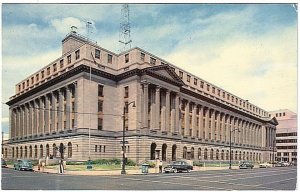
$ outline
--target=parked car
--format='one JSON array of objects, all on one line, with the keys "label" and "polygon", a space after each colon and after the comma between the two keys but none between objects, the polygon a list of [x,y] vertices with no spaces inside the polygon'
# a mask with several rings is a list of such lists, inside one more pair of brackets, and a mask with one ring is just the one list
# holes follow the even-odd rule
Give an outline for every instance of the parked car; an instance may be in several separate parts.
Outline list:
[{"label": "parked car", "polygon": [[18,160],[16,160],[18,161],[14,163],[14,169],[17,170],[21,171],[22,170],[26,170],[33,171],[33,166],[31,161],[30,160],[20,159]]},{"label": "parked car", "polygon": [[277,162],[275,166],[278,167],[284,167],[285,165],[284,166],[283,162]]},{"label": "parked car", "polygon": [[1,162],[2,168],[7,168],[7,166],[6,161],[2,158],[1,157]]},{"label": "parked car", "polygon": [[193,170],[193,166],[189,165],[187,162],[183,161],[175,161],[173,162],[169,165],[164,168],[164,172],[167,173],[171,172],[175,173],[184,171],[189,172],[192,170]]},{"label": "parked car", "polygon": [[266,168],[271,167],[271,164],[267,162],[259,164],[259,168]]},{"label": "parked car", "polygon": [[241,169],[250,169],[248,168],[253,169],[254,165],[250,162],[245,162],[247,161],[243,162],[239,165],[240,170]]},{"label": "parked car", "polygon": [[290,166],[290,163],[288,162],[282,162],[284,166]]}]

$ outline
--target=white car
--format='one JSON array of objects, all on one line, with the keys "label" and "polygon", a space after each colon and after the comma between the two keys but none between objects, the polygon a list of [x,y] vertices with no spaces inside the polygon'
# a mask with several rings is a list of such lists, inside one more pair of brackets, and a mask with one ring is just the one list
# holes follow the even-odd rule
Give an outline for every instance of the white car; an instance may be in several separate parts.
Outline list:
[{"label": "white car", "polygon": [[267,162],[265,162],[260,164],[259,163],[259,168],[266,168],[271,167],[271,164]]}]

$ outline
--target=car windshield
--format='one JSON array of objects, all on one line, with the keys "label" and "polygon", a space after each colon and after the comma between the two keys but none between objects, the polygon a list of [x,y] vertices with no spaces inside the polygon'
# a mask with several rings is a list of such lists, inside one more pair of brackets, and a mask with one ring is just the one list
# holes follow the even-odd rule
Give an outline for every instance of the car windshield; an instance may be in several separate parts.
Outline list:
[{"label": "car windshield", "polygon": [[182,165],[183,163],[184,162],[176,161],[171,163],[174,165]]}]

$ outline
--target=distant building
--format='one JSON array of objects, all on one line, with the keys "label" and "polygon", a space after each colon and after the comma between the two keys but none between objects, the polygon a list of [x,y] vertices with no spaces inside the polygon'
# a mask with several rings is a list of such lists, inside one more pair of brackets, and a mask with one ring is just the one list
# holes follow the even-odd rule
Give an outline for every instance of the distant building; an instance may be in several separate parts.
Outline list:
[{"label": "distant building", "polygon": [[178,159],[186,159],[198,161],[229,161],[230,135],[232,143],[232,160],[269,161],[272,157],[272,151],[277,122],[275,118],[270,118],[266,111],[239,97],[229,92],[187,72],[148,52],[136,47],[119,54],[114,53],[99,46],[94,42],[72,31],[62,41],[62,55],[46,66],[20,82],[15,86],[16,94],[7,102],[10,110],[10,138],[4,149],[4,157],[9,158],[25,158],[36,159],[48,156],[59,157],[61,153],[65,159],[78,160],[109,158],[122,158],[123,107],[135,101],[135,108],[131,104],[125,112],[126,152],[126,157],[140,163],[158,158],[166,162]]},{"label": "distant building", "polygon": [[277,160],[280,161],[286,161],[288,162],[297,161],[297,114],[287,109],[283,109],[285,110],[281,110],[269,112],[269,117],[274,117],[278,120],[278,125],[276,131],[276,140],[277,156]]}]

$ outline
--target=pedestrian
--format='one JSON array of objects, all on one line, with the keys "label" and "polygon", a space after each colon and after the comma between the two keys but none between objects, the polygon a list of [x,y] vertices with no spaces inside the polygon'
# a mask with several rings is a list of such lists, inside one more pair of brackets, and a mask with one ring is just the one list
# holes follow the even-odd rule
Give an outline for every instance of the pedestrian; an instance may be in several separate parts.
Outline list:
[{"label": "pedestrian", "polygon": [[42,173],[43,171],[44,173],[45,163],[43,160],[41,164],[42,169]]}]

